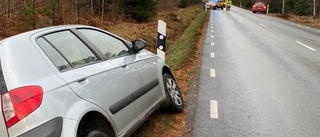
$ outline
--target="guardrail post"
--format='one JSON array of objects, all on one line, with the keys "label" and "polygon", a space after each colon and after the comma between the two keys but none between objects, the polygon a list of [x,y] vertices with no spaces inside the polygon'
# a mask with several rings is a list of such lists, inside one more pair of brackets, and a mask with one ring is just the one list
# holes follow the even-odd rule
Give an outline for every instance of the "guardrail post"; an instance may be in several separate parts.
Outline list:
[{"label": "guardrail post", "polygon": [[269,5],[267,5],[267,13],[265,14],[268,14],[269,10]]},{"label": "guardrail post", "polygon": [[165,63],[165,55],[166,39],[166,23],[164,21],[160,20],[158,20],[158,35],[157,48],[158,46],[157,50],[157,54]]}]

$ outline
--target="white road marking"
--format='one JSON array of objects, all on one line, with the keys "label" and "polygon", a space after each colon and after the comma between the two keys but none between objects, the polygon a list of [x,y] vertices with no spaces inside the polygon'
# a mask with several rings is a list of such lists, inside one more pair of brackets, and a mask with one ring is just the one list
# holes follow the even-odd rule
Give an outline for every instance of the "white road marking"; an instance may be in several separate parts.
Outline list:
[{"label": "white road marking", "polygon": [[213,25],[215,24],[210,24]]},{"label": "white road marking", "polygon": [[214,46],[214,42],[211,42],[211,46]]},{"label": "white road marking", "polygon": [[213,31],[210,32],[213,33]]},{"label": "white road marking", "polygon": [[211,51],[210,57],[213,58],[215,57],[215,54],[212,52]]},{"label": "white road marking", "polygon": [[210,28],[213,29],[213,27]]},{"label": "white road marking", "polygon": [[218,119],[218,108],[217,101],[215,100],[210,100],[210,118]]},{"label": "white road marking", "polygon": [[305,44],[298,41],[294,41],[297,43],[313,51],[316,51],[316,49],[312,48]]},{"label": "white road marking", "polygon": [[267,26],[261,23],[260,24],[261,26],[266,27],[267,27]]},{"label": "white road marking", "polygon": [[213,34],[212,36],[211,34],[211,38],[214,38]]},{"label": "white road marking", "polygon": [[210,77],[215,77],[216,76],[215,71],[215,69],[210,69]]}]

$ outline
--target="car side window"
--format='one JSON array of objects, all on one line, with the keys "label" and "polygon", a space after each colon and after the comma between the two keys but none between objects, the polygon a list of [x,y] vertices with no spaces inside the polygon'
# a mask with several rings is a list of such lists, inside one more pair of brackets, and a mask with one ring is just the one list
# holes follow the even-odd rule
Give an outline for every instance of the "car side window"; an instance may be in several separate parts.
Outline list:
[{"label": "car side window", "polygon": [[[48,56],[54,63],[59,70],[68,69],[70,65],[73,69],[75,67],[79,67],[93,63],[98,61],[99,60],[91,50],[77,37],[72,33],[69,31],[62,31],[42,36],[44,37],[37,40],[39,44],[46,53]],[[65,63],[67,62],[68,64]]]},{"label": "car side window", "polygon": [[116,57],[121,56],[130,55],[128,47],[120,40],[112,36],[102,32],[90,29],[77,29],[90,40],[103,54],[107,59]]},{"label": "car side window", "polygon": [[44,38],[39,38],[37,41],[39,45],[42,49],[47,55],[53,63],[57,68],[60,71],[67,70],[65,69],[69,69],[72,67],[69,64],[58,51],[53,48]]}]

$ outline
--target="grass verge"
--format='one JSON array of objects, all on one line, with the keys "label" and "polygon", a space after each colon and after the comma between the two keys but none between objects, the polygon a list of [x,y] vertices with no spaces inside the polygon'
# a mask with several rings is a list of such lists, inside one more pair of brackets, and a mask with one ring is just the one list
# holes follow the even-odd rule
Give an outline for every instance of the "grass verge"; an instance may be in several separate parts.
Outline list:
[{"label": "grass verge", "polygon": [[183,35],[168,49],[168,53],[166,57],[167,64],[171,67],[172,70],[177,70],[180,68],[182,68],[190,62],[192,61],[196,51],[197,42],[198,42],[201,35],[201,34],[200,30],[203,25],[205,21],[207,11],[201,10],[203,11],[200,11],[199,15],[192,24],[188,27]]},{"label": "grass verge", "polygon": [[[183,24],[176,27],[168,27],[169,35],[176,35],[175,39],[169,39],[166,57],[166,62],[171,68],[174,72],[180,89],[184,96],[184,101],[187,106],[188,102],[186,96],[190,88],[190,83],[189,83],[192,78],[192,71],[196,70],[196,65],[194,65],[198,63],[199,56],[198,58],[199,44],[201,48],[202,43],[201,34],[202,29],[207,18],[207,12],[203,11],[202,6],[198,6],[195,10],[182,9],[183,15],[178,15],[185,19],[187,26],[182,32],[177,32],[181,34],[179,35],[173,33],[178,33],[171,30],[179,30]],[[184,131],[186,124],[190,123],[186,118],[189,112],[185,109],[182,113],[176,114],[172,114],[164,113],[160,110],[151,116],[137,131],[133,133],[132,137],[158,137],[169,136],[180,137],[184,135]],[[176,24],[180,22],[173,23],[169,21],[170,24]],[[172,17],[172,12],[168,15]]]}]

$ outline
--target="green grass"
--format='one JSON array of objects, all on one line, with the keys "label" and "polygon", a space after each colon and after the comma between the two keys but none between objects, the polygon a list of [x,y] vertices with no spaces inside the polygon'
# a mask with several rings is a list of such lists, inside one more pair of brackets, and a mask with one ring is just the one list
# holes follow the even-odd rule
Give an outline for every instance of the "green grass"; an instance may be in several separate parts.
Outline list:
[{"label": "green grass", "polygon": [[170,66],[172,70],[176,70],[182,67],[194,58],[194,54],[196,51],[196,45],[198,41],[201,36],[201,34],[200,30],[205,21],[207,12],[203,10],[198,11],[200,12],[198,16],[191,25],[187,28],[182,36],[172,45],[170,47],[167,54],[166,59],[166,63]]}]

